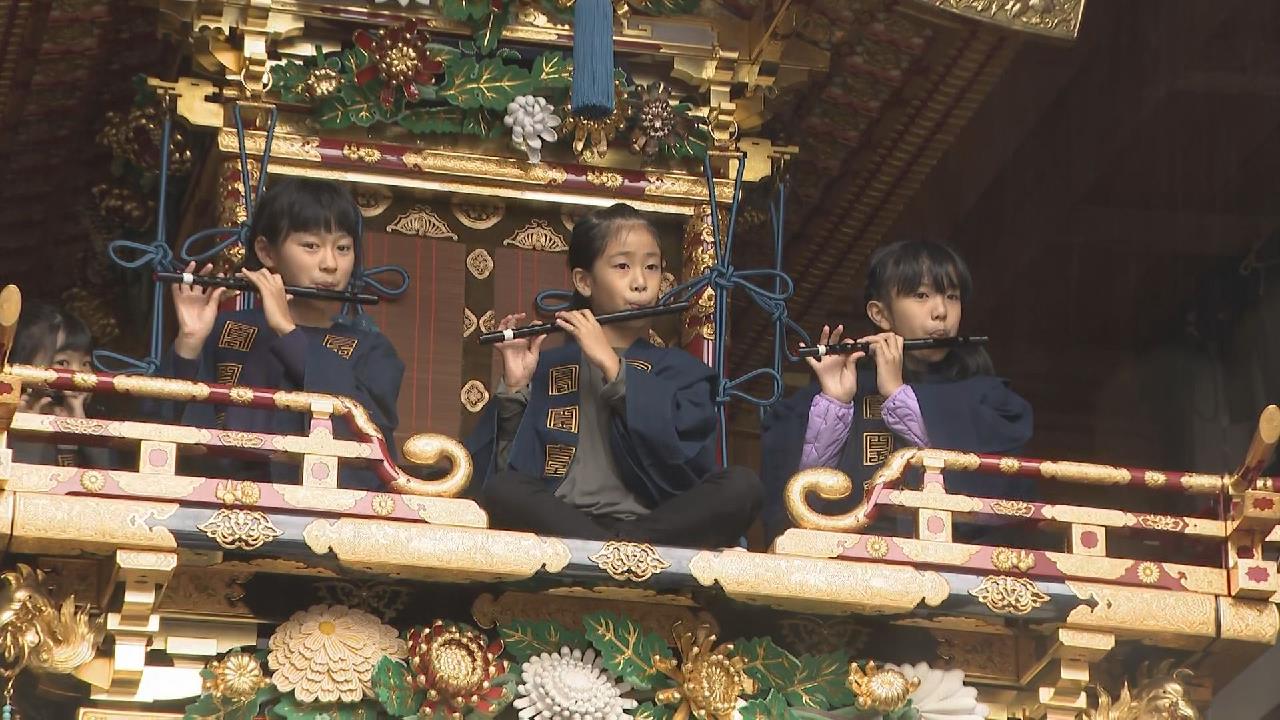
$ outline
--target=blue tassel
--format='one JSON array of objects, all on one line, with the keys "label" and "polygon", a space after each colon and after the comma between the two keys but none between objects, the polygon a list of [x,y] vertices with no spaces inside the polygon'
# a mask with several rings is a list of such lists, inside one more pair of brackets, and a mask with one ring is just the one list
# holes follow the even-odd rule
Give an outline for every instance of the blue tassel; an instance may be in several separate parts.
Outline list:
[{"label": "blue tassel", "polygon": [[574,31],[572,97],[572,109],[575,114],[591,118],[603,118],[612,113],[615,107],[614,84],[613,23],[614,10],[611,0],[576,0],[574,7]]}]

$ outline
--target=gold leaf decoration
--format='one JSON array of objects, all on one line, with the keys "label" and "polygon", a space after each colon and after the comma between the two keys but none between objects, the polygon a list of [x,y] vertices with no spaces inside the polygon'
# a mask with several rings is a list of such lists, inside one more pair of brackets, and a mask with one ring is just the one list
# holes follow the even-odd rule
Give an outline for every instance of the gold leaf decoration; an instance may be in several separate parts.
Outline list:
[{"label": "gold leaf decoration", "polygon": [[479,327],[482,332],[491,332],[496,329],[496,324],[497,322],[494,310],[489,310],[479,319]]},{"label": "gold leaf decoration", "polygon": [[591,169],[587,171],[586,176],[587,181],[594,185],[602,187],[612,191],[616,191],[624,185],[625,180],[621,174],[611,171]]},{"label": "gold leaf decoration", "polygon": [[992,503],[992,509],[998,514],[1025,517],[1030,517],[1034,512],[1034,506],[1027,502],[1011,500],[997,500]]},{"label": "gold leaf decoration", "polygon": [[588,558],[615,580],[642,582],[670,567],[670,563],[663,559],[652,545],[618,541],[607,541],[597,553]]},{"label": "gold leaf decoration", "polygon": [[848,687],[853,691],[859,707],[884,713],[894,712],[905,705],[909,697],[919,686],[921,681],[918,677],[908,680],[902,672],[893,668],[879,667],[873,662],[869,662],[865,669],[856,663],[851,663],[847,683]]},{"label": "gold leaf decoration", "polygon": [[992,551],[991,560],[992,566],[1002,572],[1012,572],[1016,570],[1024,573],[1029,571],[1035,566],[1035,557],[1033,553],[1027,550],[1001,547]]},{"label": "gold leaf decoration", "polygon": [[377,148],[369,146],[363,146],[352,144],[346,144],[343,149],[342,154],[348,159],[352,161],[361,161],[370,165],[378,163],[382,158],[382,154]]},{"label": "gold leaf decoration", "polygon": [[468,308],[464,307],[463,322],[463,337],[469,337],[476,329],[478,325],[478,320],[472,311]]},{"label": "gold leaf decoration", "polygon": [[418,206],[402,214],[386,227],[387,231],[417,236],[441,239],[457,240],[458,236],[450,230],[445,221],[429,208],[422,206]]},{"label": "gold leaf decoration", "polygon": [[470,412],[474,413],[479,412],[489,400],[490,394],[482,381],[474,379],[467,382],[463,387],[460,394],[463,406]]},{"label": "gold leaf decoration", "polygon": [[469,271],[475,279],[482,280],[488,278],[492,272],[495,266],[494,260],[487,250],[479,248],[470,253],[466,259],[466,265]]},{"label": "gold leaf decoration", "polygon": [[544,220],[535,219],[502,242],[504,245],[517,247],[522,249],[553,252],[564,252],[568,251],[568,245],[564,238],[559,234]]},{"label": "gold leaf decoration", "polygon": [[225,549],[254,550],[281,536],[282,532],[272,524],[268,516],[259,511],[223,508],[219,510],[208,520],[196,527]]},{"label": "gold leaf decoration", "polygon": [[716,637],[707,625],[700,625],[695,633],[679,632],[679,625],[673,630],[681,660],[654,656],[653,661],[655,668],[675,681],[675,687],[660,690],[655,696],[655,702],[662,705],[678,705],[674,717],[707,720],[733,720],[742,697],[754,694],[757,689],[756,681],[744,671],[746,659],[734,653],[734,645],[730,643],[716,645]]},{"label": "gold leaf decoration", "polygon": [[483,230],[492,227],[502,220],[505,215],[505,204],[499,200],[493,199],[455,195],[451,205],[455,217],[467,227],[472,229]]},{"label": "gold leaf decoration", "polygon": [[353,195],[363,217],[374,217],[381,214],[391,205],[393,198],[391,191],[383,186],[376,185],[356,184]]},{"label": "gold leaf decoration", "polygon": [[1007,576],[985,576],[979,586],[969,592],[993,612],[1011,615],[1025,615],[1048,602],[1051,598],[1037,588],[1035,583],[1025,578],[1018,578]]}]

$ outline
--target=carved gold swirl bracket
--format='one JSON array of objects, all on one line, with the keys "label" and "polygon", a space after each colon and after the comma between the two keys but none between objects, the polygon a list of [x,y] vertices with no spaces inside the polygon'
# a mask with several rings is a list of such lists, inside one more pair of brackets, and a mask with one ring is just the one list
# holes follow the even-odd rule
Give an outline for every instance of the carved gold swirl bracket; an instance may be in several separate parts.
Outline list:
[{"label": "carved gold swirl bracket", "polygon": [[[1071,461],[1048,461],[1009,457],[1003,457],[936,449],[905,448],[892,454],[869,481],[861,504],[847,513],[831,516],[821,514],[807,504],[807,495],[811,492],[826,500],[846,499],[853,490],[852,481],[841,471],[824,468],[806,470],[796,474],[788,483],[785,494],[786,506],[791,517],[799,527],[840,532],[856,532],[870,522],[872,509],[878,504],[882,493],[900,485],[908,467],[924,467],[926,488],[938,493],[944,493],[941,473],[945,470],[965,472],[977,471],[1037,478],[1078,484],[1108,486],[1140,486],[1168,491],[1211,495],[1225,493],[1231,486],[1231,476],[1166,472]],[[1274,515],[1280,520],[1280,503]]]},{"label": "carved gold swirl bracket", "polygon": [[[335,441],[323,421],[326,414],[345,418],[352,426],[360,443],[368,447],[364,456],[375,461],[380,476],[390,488],[399,493],[432,497],[459,497],[470,482],[472,465],[469,456],[460,442],[444,436],[427,433],[411,437],[406,443],[406,454],[415,462],[447,458],[452,462],[449,472],[439,480],[421,480],[408,475],[391,461],[382,433],[362,405],[350,398],[325,394],[212,384],[174,379],[89,373],[70,373],[64,370],[18,365],[5,365],[0,370],[32,385],[59,389],[107,392],[172,401],[205,402],[222,405],[245,405],[298,412],[313,416],[313,433],[306,439],[304,455],[313,462],[351,455],[342,444],[350,441]],[[89,421],[69,425],[64,423],[56,429],[61,433],[100,435],[110,432],[116,436],[150,440],[132,427],[154,428],[154,424]],[[180,428],[173,428],[161,440],[179,445],[207,443],[183,435]],[[304,474],[310,465],[304,461]]]}]

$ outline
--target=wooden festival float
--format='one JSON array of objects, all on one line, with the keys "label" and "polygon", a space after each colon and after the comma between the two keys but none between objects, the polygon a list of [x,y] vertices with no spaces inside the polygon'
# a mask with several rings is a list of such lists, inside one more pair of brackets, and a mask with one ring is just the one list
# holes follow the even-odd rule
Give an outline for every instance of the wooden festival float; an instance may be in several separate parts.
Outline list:
[{"label": "wooden festival float", "polygon": [[[56,706],[89,718],[623,718],[1025,718],[1117,720],[1196,718],[1215,692],[1273,643],[1280,628],[1275,550],[1280,501],[1270,479],[1258,477],[1280,437],[1280,410],[1268,407],[1241,468],[1222,476],[918,449],[893,452],[870,484],[865,503],[846,516],[821,515],[807,500],[851,493],[850,479],[830,469],[797,474],[787,492],[795,525],[766,552],[590,542],[496,530],[466,493],[472,464],[457,439],[488,397],[489,352],[463,341],[562,278],[565,234],[582,210],[623,199],[683,227],[669,279],[698,277],[717,261],[701,159],[706,156],[719,202],[731,204],[735,174],[757,185],[806,152],[753,134],[803,86],[839,62],[870,104],[899,78],[887,67],[918,51],[913,22],[1070,42],[1078,30],[1084,2],[1029,3],[944,0],[903,1],[870,25],[881,53],[839,56],[843,11],[884,3],[723,2],[696,11],[696,0],[619,0],[616,4],[617,110],[607,118],[578,118],[567,110],[573,0],[342,3],[317,1],[159,2],[164,31],[191,42],[194,77],[148,83],[156,101],[177,114],[184,152],[202,157],[182,220],[191,231],[204,211],[229,227],[244,219],[240,137],[253,181],[271,129],[268,172],[355,182],[374,259],[410,267],[410,293],[374,312],[408,365],[400,427],[427,432],[384,439],[361,406],[345,398],[242,386],[229,368],[218,384],[7,365],[0,376],[0,659],[0,677],[20,715]],[[64,418],[15,412],[22,390],[33,388],[291,410],[311,417],[307,436],[286,436],[118,420]],[[10,438],[111,447],[137,464],[117,469],[22,464],[11,457]],[[298,485],[184,475],[185,461],[202,455],[265,456],[298,464]],[[1047,497],[1062,488],[1070,502],[970,497],[944,491],[946,473],[977,471],[1034,478]],[[708,359],[715,295],[709,287],[671,340]],[[387,485],[377,493],[336,488],[339,466],[372,466]],[[5,359],[21,304],[16,288],[0,295],[0,349]],[[981,525],[1024,528],[992,546],[956,540]],[[513,148],[506,119],[523,124],[544,140]],[[441,471],[410,474],[387,459],[393,441],[412,465]]]}]

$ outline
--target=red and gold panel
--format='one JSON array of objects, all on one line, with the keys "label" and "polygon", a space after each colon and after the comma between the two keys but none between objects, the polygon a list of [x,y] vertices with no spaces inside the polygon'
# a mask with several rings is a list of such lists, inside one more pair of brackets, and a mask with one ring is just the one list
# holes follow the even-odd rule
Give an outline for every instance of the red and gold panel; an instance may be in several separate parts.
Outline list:
[{"label": "red and gold panel", "polygon": [[457,437],[460,417],[459,389],[461,384],[463,306],[466,248],[454,241],[375,232],[366,234],[366,266],[399,265],[409,272],[411,279],[409,290],[401,297],[380,303],[368,311],[394,346],[406,367],[399,400],[399,427],[396,434],[398,444],[415,432],[436,432]]}]

